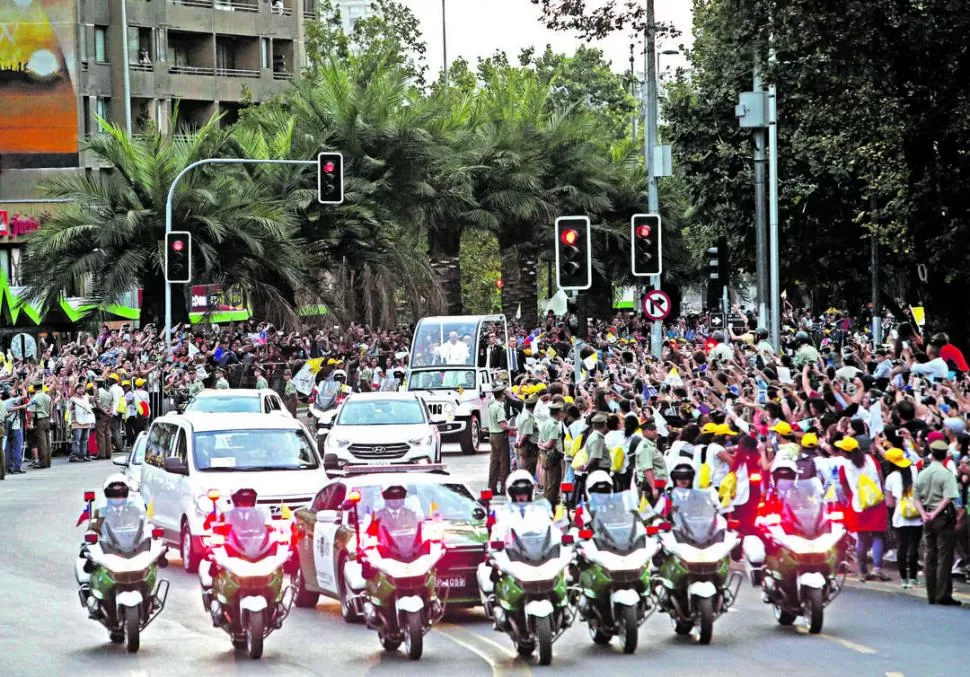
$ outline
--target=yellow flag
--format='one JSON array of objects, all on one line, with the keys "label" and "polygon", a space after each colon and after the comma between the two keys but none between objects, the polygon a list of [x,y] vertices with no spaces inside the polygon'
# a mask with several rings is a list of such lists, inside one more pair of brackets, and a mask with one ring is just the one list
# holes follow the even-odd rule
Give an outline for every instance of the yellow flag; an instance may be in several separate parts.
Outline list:
[{"label": "yellow flag", "polygon": [[292,512],[285,503],[281,503],[281,510],[280,514],[282,519],[292,519]]},{"label": "yellow flag", "polygon": [[637,510],[641,513],[647,512],[649,505],[645,495],[642,495],[640,503]]},{"label": "yellow flag", "polygon": [[671,368],[669,372],[668,371],[668,376],[675,377],[679,377],[679,369],[675,366]]},{"label": "yellow flag", "polygon": [[546,354],[549,359],[553,359],[555,358],[557,354],[555,350],[551,347],[549,347],[546,352]]},{"label": "yellow flag", "polygon": [[827,502],[835,502],[836,498],[835,484],[830,484],[823,499]]},{"label": "yellow flag", "polygon": [[430,505],[431,515],[433,518],[438,511],[439,507],[437,503],[433,501],[432,501]]},{"label": "yellow flag", "polygon": [[154,519],[154,499],[152,498],[149,502],[146,511],[146,517],[150,519]]},{"label": "yellow flag", "polygon": [[311,372],[315,374],[315,373],[319,372],[323,364],[324,358],[315,358],[307,361],[306,365]]},{"label": "yellow flag", "polygon": [[554,522],[563,522],[565,519],[565,511],[564,506],[560,503],[557,507],[554,516]]}]

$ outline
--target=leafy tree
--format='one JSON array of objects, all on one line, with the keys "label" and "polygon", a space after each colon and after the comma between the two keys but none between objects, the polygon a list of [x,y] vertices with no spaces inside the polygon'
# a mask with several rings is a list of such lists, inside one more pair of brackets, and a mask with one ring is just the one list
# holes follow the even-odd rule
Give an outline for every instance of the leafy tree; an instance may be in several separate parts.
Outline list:
[{"label": "leafy tree", "polygon": [[[222,156],[229,145],[229,130],[218,128],[218,117],[213,117],[192,136],[164,134],[152,129],[143,136],[129,137],[118,127],[99,120],[103,133],[90,140],[85,147],[114,170],[60,176],[47,183],[46,192],[52,197],[72,199],[72,203],[54,213],[29,240],[22,271],[31,296],[47,308],[55,304],[64,290],[83,280],[90,282],[86,300],[100,308],[110,306],[125,292],[140,286],[143,290],[143,321],[160,320],[164,314],[162,264],[166,198],[173,179],[184,167],[199,159]],[[203,166],[184,177],[174,195],[173,226],[193,233],[193,279],[241,291],[254,303],[285,308],[292,289],[300,286],[305,271],[295,224],[285,206],[286,195],[269,196],[259,185],[247,185],[232,171],[210,171]],[[176,294],[172,317],[177,321],[187,319],[187,299]]]}]

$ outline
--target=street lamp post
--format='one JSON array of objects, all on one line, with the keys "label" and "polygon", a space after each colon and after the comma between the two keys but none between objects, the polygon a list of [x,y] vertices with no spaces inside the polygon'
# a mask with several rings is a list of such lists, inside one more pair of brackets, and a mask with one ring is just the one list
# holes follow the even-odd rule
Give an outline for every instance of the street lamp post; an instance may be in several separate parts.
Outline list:
[{"label": "street lamp post", "polygon": [[448,87],[449,74],[448,76],[449,69],[448,65],[447,44],[446,11],[446,0],[442,0],[442,27],[443,59],[443,78],[445,87]]},{"label": "street lamp post", "polygon": [[[191,163],[176,175],[168,191],[165,210],[165,235],[172,231],[172,217],[174,193],[181,179],[191,170],[202,165],[223,164],[264,164],[287,165],[317,165],[317,160],[287,160],[249,159],[227,158],[208,158]],[[166,354],[171,355],[172,296],[171,284],[165,281],[165,332]]]}]

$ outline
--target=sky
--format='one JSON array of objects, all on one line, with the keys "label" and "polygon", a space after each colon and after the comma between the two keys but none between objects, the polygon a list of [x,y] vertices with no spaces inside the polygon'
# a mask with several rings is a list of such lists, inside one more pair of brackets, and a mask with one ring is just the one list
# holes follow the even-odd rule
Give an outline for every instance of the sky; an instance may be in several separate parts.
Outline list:
[{"label": "sky", "polygon": [[[556,51],[571,53],[584,42],[570,33],[548,31],[540,21],[540,8],[527,0],[445,0],[447,11],[447,41],[449,62],[462,55],[474,68],[477,58],[490,56],[497,49],[504,50],[512,61],[523,47],[534,46],[541,52],[550,43]],[[431,73],[439,73],[442,63],[442,0],[404,0],[419,19],[428,48],[427,60]],[[680,43],[691,45],[691,0],[656,0],[656,16],[658,21],[673,23],[683,33],[680,37],[658,45],[658,51],[677,48]],[[630,38],[626,35],[617,34],[607,39],[593,43],[603,50],[607,59],[611,61],[615,70],[629,69]],[[687,64],[681,57],[662,55],[659,67],[662,71]],[[642,47],[638,45],[636,70],[642,72]]]}]

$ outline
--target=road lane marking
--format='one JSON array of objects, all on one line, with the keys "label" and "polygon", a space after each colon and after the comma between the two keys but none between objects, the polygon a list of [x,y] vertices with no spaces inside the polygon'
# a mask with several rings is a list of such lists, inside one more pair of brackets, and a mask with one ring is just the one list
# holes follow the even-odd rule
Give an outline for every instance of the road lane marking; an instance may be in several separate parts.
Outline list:
[{"label": "road lane marking", "polygon": [[[831,641],[853,651],[866,655],[874,655],[879,653],[876,649],[838,637],[829,635],[819,632],[818,637]],[[809,629],[805,626],[796,626],[796,631],[802,634],[809,634]]]},{"label": "road lane marking", "polygon": [[905,677],[904,673],[900,672],[887,672],[885,677]]},{"label": "road lane marking", "polygon": [[462,647],[474,653],[484,660],[491,668],[494,677],[512,677],[518,675],[525,677],[531,676],[531,669],[520,660],[515,652],[463,627],[450,623],[438,623],[435,628],[438,632]]}]

